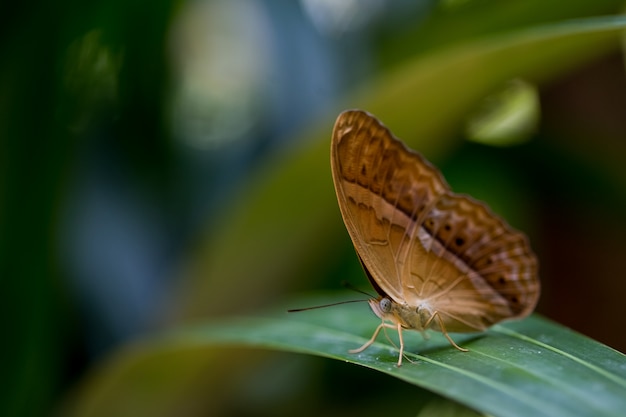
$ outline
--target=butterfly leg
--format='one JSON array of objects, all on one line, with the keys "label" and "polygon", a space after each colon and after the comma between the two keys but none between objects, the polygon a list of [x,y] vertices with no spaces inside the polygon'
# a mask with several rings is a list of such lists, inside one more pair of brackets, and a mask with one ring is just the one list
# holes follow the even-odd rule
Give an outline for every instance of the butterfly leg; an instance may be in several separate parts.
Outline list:
[{"label": "butterfly leg", "polygon": [[373,344],[378,335],[380,331],[383,327],[388,327],[395,328],[389,324],[382,322],[376,329],[372,337],[364,344],[360,347],[355,349],[352,349],[347,352],[352,353],[359,353],[363,351],[367,348],[372,344]]},{"label": "butterfly leg", "polygon": [[364,344],[358,348],[349,350],[348,353],[360,353],[366,349],[374,343],[381,329],[385,328],[396,329],[398,332],[400,344],[400,351],[399,358],[397,366],[400,367],[402,363],[402,360],[404,348],[404,343],[402,335],[402,328],[400,324],[395,325],[388,323],[382,322],[376,329],[372,337]]},{"label": "butterfly leg", "polygon": [[439,325],[442,333],[446,338],[452,346],[453,346],[460,351],[465,352],[469,351],[468,349],[458,346],[454,341],[449,335],[446,329],[442,319],[440,316],[438,311],[435,311],[431,316],[426,323],[424,327],[427,328],[431,321],[436,318]]},{"label": "butterfly leg", "polygon": [[398,338],[399,336],[400,349],[397,367],[401,367],[402,363],[403,354],[404,348],[404,343],[402,333],[402,328],[399,322],[397,325]]}]

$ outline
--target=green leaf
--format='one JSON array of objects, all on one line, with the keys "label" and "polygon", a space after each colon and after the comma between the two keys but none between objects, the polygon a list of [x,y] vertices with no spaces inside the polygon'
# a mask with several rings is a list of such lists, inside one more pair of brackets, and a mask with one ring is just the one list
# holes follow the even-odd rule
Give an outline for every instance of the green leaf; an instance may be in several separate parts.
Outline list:
[{"label": "green leaf", "polygon": [[[109,415],[113,403],[118,408],[129,387],[113,381],[134,381],[150,379],[142,374],[159,375],[159,366],[170,368],[187,360],[190,351],[204,352],[205,358],[221,359],[214,349],[231,350],[235,347],[258,348],[310,354],[347,362],[377,371],[441,395],[483,413],[495,416],[621,416],[626,408],[626,357],[619,352],[536,315],[525,320],[497,325],[482,334],[453,334],[453,338],[470,352],[460,352],[449,345],[441,334],[429,331],[430,339],[425,341],[418,332],[404,332],[407,349],[406,358],[402,367],[396,367],[398,351],[390,342],[397,343],[393,332],[386,332],[390,340],[381,335],[373,345],[360,354],[349,354],[348,350],[360,346],[368,339],[379,322],[362,303],[338,306],[289,314],[282,308],[261,317],[239,317],[187,327],[141,343],[119,354],[89,383],[92,396],[84,395],[74,409],[82,411],[74,415]],[[292,307],[315,304],[349,298],[343,293],[340,298],[330,297],[293,301],[287,304]],[[170,360],[159,365],[149,360],[149,366],[141,366],[147,357],[161,357],[166,355]],[[421,406],[410,397],[404,400],[403,409],[418,410]],[[85,412],[87,403],[91,412]]]}]

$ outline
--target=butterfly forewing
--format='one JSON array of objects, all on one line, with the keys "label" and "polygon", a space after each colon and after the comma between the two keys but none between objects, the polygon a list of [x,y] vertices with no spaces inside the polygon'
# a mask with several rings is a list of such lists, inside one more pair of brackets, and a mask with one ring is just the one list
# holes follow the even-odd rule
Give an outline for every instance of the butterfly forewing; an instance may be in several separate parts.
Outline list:
[{"label": "butterfly forewing", "polygon": [[331,149],[332,174],[342,216],[358,254],[376,288],[397,303],[418,309],[422,304],[438,312],[448,331],[471,331],[482,330],[500,320],[525,316],[535,307],[539,293],[536,259],[524,235],[512,229],[483,204],[465,196],[452,193],[439,171],[419,154],[408,149],[398,140],[374,117],[362,111],[346,111],[339,116],[334,128]]},{"label": "butterfly forewing", "polygon": [[[354,244],[365,266],[375,279],[394,300],[402,299],[402,268],[409,249],[417,218],[428,212],[427,201],[435,201],[436,195],[446,192],[446,184],[434,167],[424,160],[422,164],[415,164],[413,158],[418,156],[409,152],[400,141],[394,140],[389,131],[373,118],[361,111],[342,112],[335,126],[331,149],[331,162],[333,178],[342,216]],[[380,282],[383,275],[387,284]],[[414,180],[419,177],[420,182]]]}]

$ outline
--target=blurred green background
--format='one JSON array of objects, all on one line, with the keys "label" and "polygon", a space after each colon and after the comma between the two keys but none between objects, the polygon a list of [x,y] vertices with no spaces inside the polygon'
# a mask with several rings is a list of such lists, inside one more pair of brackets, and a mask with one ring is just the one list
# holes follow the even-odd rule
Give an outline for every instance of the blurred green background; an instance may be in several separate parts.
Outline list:
[{"label": "blurred green background", "polygon": [[[139,337],[188,322],[258,311],[296,293],[339,288],[341,279],[368,288],[337,210],[328,161],[330,134],[336,115],[345,108],[359,107],[374,113],[395,133],[438,165],[454,189],[484,200],[513,225],[527,232],[539,257],[544,290],[538,312],[624,352],[626,337],[621,329],[626,291],[622,258],[626,245],[626,90],[619,1],[495,1],[487,0],[326,2],[321,0],[281,1],[194,1],[170,2],[75,1],[14,3],[0,24],[0,251],[4,325],[1,415],[39,416],[71,407],[74,400],[94,395],[85,380],[106,365],[109,354]],[[151,381],[129,381],[128,404],[120,402],[117,415],[172,415],[289,415],[309,403],[305,414],[360,415],[394,411],[393,401],[407,392],[403,384],[354,367],[292,355],[226,349],[218,354],[191,353]],[[167,375],[169,397],[140,400],[147,384],[158,384]],[[164,366],[169,358],[146,358]]]}]

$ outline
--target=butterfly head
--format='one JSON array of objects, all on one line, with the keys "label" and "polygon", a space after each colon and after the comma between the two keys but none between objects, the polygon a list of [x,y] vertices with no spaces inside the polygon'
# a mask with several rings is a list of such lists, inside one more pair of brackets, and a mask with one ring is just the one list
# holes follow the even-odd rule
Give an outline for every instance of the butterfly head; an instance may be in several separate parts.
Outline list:
[{"label": "butterfly head", "polygon": [[376,299],[372,298],[368,302],[373,312],[380,318],[384,320],[392,311],[393,307],[393,302],[389,297],[383,296],[385,297],[380,297]]},{"label": "butterfly head", "polygon": [[368,300],[371,310],[381,319],[396,324],[400,324],[402,328],[412,329],[420,331],[425,330],[431,322],[433,317],[433,312],[431,307],[427,302],[423,302],[416,308],[411,307],[405,303],[397,303],[388,296],[382,296],[376,299],[372,299]]},{"label": "butterfly head", "polygon": [[402,318],[402,306],[397,303],[387,296],[382,296],[376,299],[372,298],[368,302],[372,310],[378,317],[384,321],[389,321],[395,324],[400,323],[404,328],[406,323]]}]

